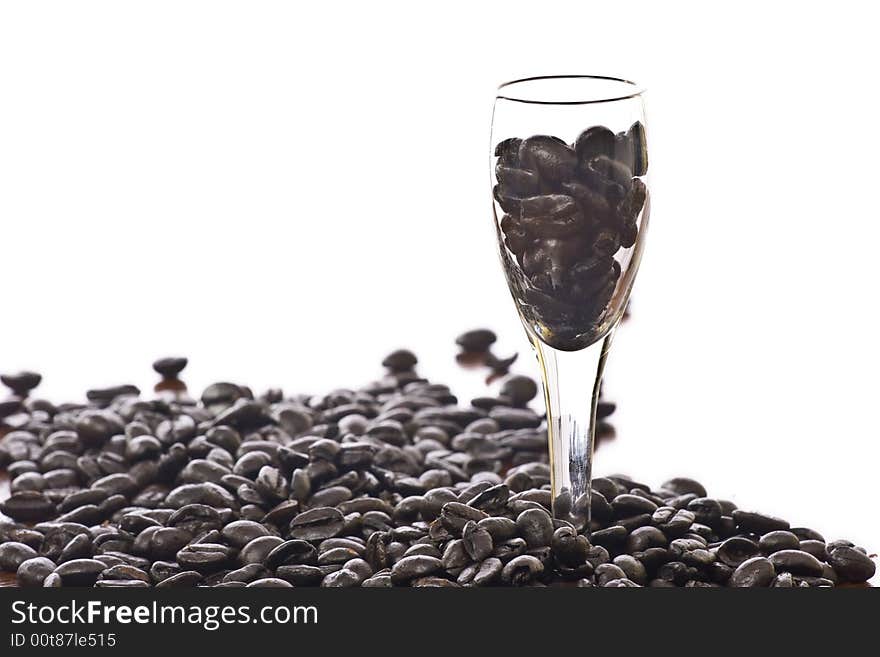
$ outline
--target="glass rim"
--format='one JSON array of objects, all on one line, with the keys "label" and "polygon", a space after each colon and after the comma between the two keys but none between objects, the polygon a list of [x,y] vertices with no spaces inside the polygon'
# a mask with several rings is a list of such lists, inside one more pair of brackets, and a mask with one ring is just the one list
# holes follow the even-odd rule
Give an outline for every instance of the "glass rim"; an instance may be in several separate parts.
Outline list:
[{"label": "glass rim", "polygon": [[[535,76],[508,81],[499,85],[496,100],[500,99],[515,102],[544,105],[581,105],[607,103],[625,100],[640,97],[647,89],[628,79],[610,76],[578,74],[570,74],[566,75],[551,75]],[[531,97],[527,94],[523,95],[509,95],[502,92],[502,90],[526,83],[544,80],[598,80],[619,83],[623,85],[628,85],[632,88],[632,92],[619,95],[607,95],[607,97],[593,98],[581,100],[547,100]]]}]

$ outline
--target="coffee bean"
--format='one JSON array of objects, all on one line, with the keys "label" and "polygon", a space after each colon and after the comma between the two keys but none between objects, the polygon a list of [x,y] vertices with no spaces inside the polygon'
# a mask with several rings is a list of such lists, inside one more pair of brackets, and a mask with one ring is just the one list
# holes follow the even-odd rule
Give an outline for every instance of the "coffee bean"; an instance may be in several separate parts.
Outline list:
[{"label": "coffee bean", "polygon": [[92,559],[75,559],[59,565],[54,571],[60,578],[64,586],[92,586],[97,580],[99,575],[104,571],[106,567],[102,562]]},{"label": "coffee bean", "polygon": [[671,491],[677,495],[692,494],[699,498],[703,498],[707,497],[707,492],[704,486],[699,481],[684,477],[677,477],[667,481],[662,484],[661,488]]},{"label": "coffee bean", "polygon": [[396,585],[403,585],[416,578],[426,576],[442,570],[443,566],[443,562],[439,559],[427,556],[417,555],[401,558],[393,567],[391,573],[392,582]]},{"label": "coffee bean", "polygon": [[169,508],[179,508],[192,504],[200,504],[213,507],[232,507],[237,506],[235,499],[229,492],[217,484],[208,482],[204,483],[185,484],[175,488],[168,493],[165,502]]},{"label": "coffee bean", "polygon": [[57,516],[55,505],[50,502],[43,493],[36,491],[22,491],[14,493],[4,501],[0,503],[0,512],[16,521],[27,522],[38,522]]},{"label": "coffee bean", "polygon": [[593,543],[608,548],[616,548],[624,543],[628,535],[628,531],[622,526],[618,525],[614,525],[603,529],[592,532],[590,538]]},{"label": "coffee bean", "polygon": [[58,564],[77,559],[86,559],[92,556],[93,549],[92,540],[88,534],[78,534],[71,539],[63,549],[58,559]]},{"label": "coffee bean", "polygon": [[799,527],[801,528],[792,528],[789,530],[801,540],[816,540],[824,543],[825,541],[823,536],[814,530],[807,528]]},{"label": "coffee bean", "polygon": [[152,365],[153,369],[165,379],[176,379],[178,376],[188,364],[188,359],[184,357],[165,357],[154,361]]},{"label": "coffee bean", "polygon": [[26,559],[19,564],[16,574],[17,584],[22,587],[42,587],[47,576],[55,570],[56,564],[48,558],[35,556],[31,558]]},{"label": "coffee bean", "polygon": [[38,552],[31,547],[23,543],[17,542],[5,542],[0,545],[0,570],[4,571],[15,572],[23,562],[38,556]]},{"label": "coffee bean", "polygon": [[460,334],[455,341],[466,352],[483,353],[489,350],[492,344],[496,342],[497,338],[494,332],[488,329],[476,329]]},{"label": "coffee bean", "polygon": [[876,571],[876,566],[871,558],[854,548],[846,546],[837,546],[828,553],[828,562],[832,567],[835,573],[841,581],[858,583],[866,581],[873,577]]},{"label": "coffee bean", "polygon": [[291,521],[288,532],[291,538],[300,539],[308,541],[320,541],[337,535],[343,528],[345,520],[341,512],[337,509],[330,507],[317,507],[301,513]]},{"label": "coffee bean", "polygon": [[667,543],[667,539],[661,531],[654,527],[647,526],[634,529],[629,535],[626,542],[627,551],[631,553],[643,551],[653,547],[666,547]]},{"label": "coffee bean", "polygon": [[783,550],[796,550],[800,548],[800,541],[794,534],[788,531],[780,530],[765,533],[760,539],[759,544],[760,549],[765,555],[774,553]]},{"label": "coffee bean", "polygon": [[765,587],[770,586],[776,574],[775,569],[772,562],[763,557],[754,557],[747,560],[737,567],[731,576],[729,585],[735,587]]},{"label": "coffee bean", "polygon": [[0,381],[12,391],[13,395],[21,397],[25,397],[34,389],[39,386],[42,380],[42,376],[38,373],[30,371],[20,371],[15,373],[0,374]]},{"label": "coffee bean", "polygon": [[390,354],[382,361],[382,365],[387,368],[392,372],[407,372],[413,370],[418,361],[415,355],[411,351],[404,349],[394,351]]},{"label": "coffee bean", "polygon": [[202,580],[202,574],[193,570],[186,570],[170,576],[160,581],[156,584],[156,588],[192,588],[197,586]]},{"label": "coffee bean", "polygon": [[777,530],[785,530],[789,529],[789,523],[782,519],[754,512],[750,512],[737,509],[732,514],[733,519],[738,529],[742,531],[751,532],[762,534]]},{"label": "coffee bean", "polygon": [[125,564],[121,564],[105,569],[99,577],[103,580],[115,580],[128,581],[139,580],[150,584],[150,576],[142,570],[133,566]]},{"label": "coffee bean", "polygon": [[63,582],[61,576],[54,572],[51,572],[45,579],[43,583],[43,588],[59,588],[63,586]]},{"label": "coffee bean", "polygon": [[651,501],[640,496],[629,494],[622,494],[617,496],[610,502],[616,518],[626,518],[643,514],[651,514],[657,509],[657,505]]},{"label": "coffee bean", "polygon": [[530,509],[523,512],[517,516],[516,523],[521,536],[525,539],[527,544],[531,547],[539,547],[549,545],[553,536],[554,529],[552,520],[550,516],[546,511],[539,509]]},{"label": "coffee bean", "polygon": [[699,497],[690,501],[687,506],[687,510],[693,512],[695,521],[704,525],[713,526],[719,521],[722,515],[722,511],[720,503],[716,500],[706,497]]},{"label": "coffee bean", "polygon": [[522,586],[533,581],[543,573],[544,567],[541,561],[533,556],[529,555],[520,555],[510,560],[504,567],[501,574],[501,580],[508,585],[517,586]]},{"label": "coffee bean", "polygon": [[731,537],[724,541],[717,549],[717,557],[724,563],[732,568],[736,568],[746,561],[752,559],[760,554],[759,546],[752,541],[742,537]]},{"label": "coffee bean", "polygon": [[184,568],[204,574],[218,571],[229,562],[231,555],[230,548],[222,544],[206,543],[199,543],[185,546],[176,553],[176,560]]},{"label": "coffee bean", "polygon": [[814,557],[810,554],[796,549],[785,549],[772,553],[768,558],[778,572],[784,571],[797,575],[807,575],[819,577],[823,574],[823,568],[821,563]]},{"label": "coffee bean", "polygon": [[478,522],[488,517],[483,511],[456,501],[451,501],[443,504],[440,517],[443,524],[449,531],[453,532],[457,535],[461,533],[465,525],[470,521]]},{"label": "coffee bean", "polygon": [[626,578],[639,585],[645,585],[647,582],[647,572],[644,565],[640,561],[629,555],[619,555],[613,559],[613,564],[622,570]]}]

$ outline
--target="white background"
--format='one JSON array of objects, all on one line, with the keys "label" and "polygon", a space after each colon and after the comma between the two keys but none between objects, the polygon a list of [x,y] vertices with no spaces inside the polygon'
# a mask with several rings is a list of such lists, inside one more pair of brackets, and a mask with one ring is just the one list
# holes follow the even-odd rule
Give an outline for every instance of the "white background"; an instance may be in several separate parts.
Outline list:
[{"label": "white background", "polygon": [[633,319],[619,334],[608,370],[608,392],[620,405],[617,441],[598,452],[598,472],[625,471],[654,483],[674,474],[698,475],[718,495],[878,548],[877,490],[878,442],[877,190],[876,18],[857,8],[870,4],[837,2],[818,12],[801,3],[719,3],[533,2],[402,3],[176,2],[3,2],[0,16],[0,369],[34,368],[46,375],[42,393],[57,400],[81,397],[86,387],[132,381],[148,389],[153,358],[170,353],[188,354],[193,388],[219,378],[313,392],[371,380],[385,351],[404,344],[420,352],[423,373],[479,388],[479,376],[456,374],[452,337],[465,328],[487,324],[499,331],[501,352],[520,350],[520,371],[537,374],[495,258],[488,191],[488,132],[495,87],[502,80],[544,73],[595,73],[625,76],[646,84],[654,203],[650,237],[634,297]]}]

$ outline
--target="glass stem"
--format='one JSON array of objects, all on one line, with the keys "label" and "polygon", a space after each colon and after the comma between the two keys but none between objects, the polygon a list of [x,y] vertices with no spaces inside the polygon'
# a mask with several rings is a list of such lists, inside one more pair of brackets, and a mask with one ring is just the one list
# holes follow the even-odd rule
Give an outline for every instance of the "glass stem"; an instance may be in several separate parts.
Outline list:
[{"label": "glass stem", "polygon": [[542,371],[543,385],[546,406],[551,476],[553,515],[557,518],[573,521],[578,529],[589,530],[590,518],[590,488],[597,405],[604,366],[614,332],[613,328],[605,338],[584,349],[577,351],[561,351],[546,345],[536,338],[531,338]]}]

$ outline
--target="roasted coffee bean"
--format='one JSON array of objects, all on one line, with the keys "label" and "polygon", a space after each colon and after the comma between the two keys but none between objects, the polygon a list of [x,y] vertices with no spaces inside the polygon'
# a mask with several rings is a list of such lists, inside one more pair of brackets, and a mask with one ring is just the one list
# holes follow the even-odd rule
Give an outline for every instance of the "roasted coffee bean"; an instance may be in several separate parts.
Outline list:
[{"label": "roasted coffee bean", "polygon": [[533,547],[540,547],[549,545],[552,539],[554,530],[552,520],[550,516],[546,511],[539,509],[529,509],[518,515],[516,521],[520,535],[525,539],[528,546]]},{"label": "roasted coffee bean", "polygon": [[731,537],[724,541],[717,549],[717,558],[732,568],[736,568],[746,561],[760,554],[759,546],[752,541],[743,537]]},{"label": "roasted coffee bean", "polygon": [[628,532],[623,526],[617,525],[613,525],[604,529],[595,531],[591,533],[590,538],[593,543],[604,547],[614,549],[622,545],[627,540]]},{"label": "roasted coffee bean", "polygon": [[655,527],[646,526],[634,529],[629,535],[626,542],[626,547],[628,552],[632,553],[644,551],[653,547],[667,547],[667,540],[663,533]]},{"label": "roasted coffee bean", "polygon": [[520,166],[525,169],[537,171],[542,178],[557,182],[571,178],[577,165],[578,157],[575,151],[562,142],[548,136],[536,135],[523,140],[519,147],[518,156]]},{"label": "roasted coffee bean", "polygon": [[488,351],[497,339],[495,333],[488,329],[475,329],[461,334],[454,341],[464,350],[468,352],[482,353]]},{"label": "roasted coffee bean", "polygon": [[616,518],[626,518],[636,516],[642,514],[653,514],[657,507],[655,503],[643,497],[630,494],[622,494],[617,496],[610,502]]},{"label": "roasted coffee bean", "polygon": [[390,354],[382,361],[382,365],[387,368],[392,372],[407,372],[413,370],[418,361],[415,355],[411,351],[404,349],[394,351]]},{"label": "roasted coffee bean", "polygon": [[35,556],[21,562],[18,567],[16,574],[16,579],[19,586],[24,587],[42,587],[46,577],[55,570],[56,564],[48,558]]},{"label": "roasted coffee bean", "polygon": [[88,534],[78,534],[71,539],[63,549],[57,560],[59,564],[76,559],[84,559],[92,556],[93,549],[92,540]]},{"label": "roasted coffee bean", "polygon": [[540,576],[544,572],[544,567],[541,561],[533,556],[529,555],[521,555],[512,559],[505,564],[501,574],[501,580],[508,585],[517,586],[522,586],[531,582]]},{"label": "roasted coffee bean", "polygon": [[443,524],[448,530],[458,535],[461,533],[465,525],[470,521],[478,522],[488,517],[486,513],[478,509],[456,501],[452,501],[445,503],[442,507],[440,517]]},{"label": "roasted coffee bean", "polygon": [[677,477],[667,481],[662,484],[661,488],[670,491],[676,495],[693,494],[699,498],[704,498],[708,495],[705,487],[697,481],[686,477]]},{"label": "roasted coffee bean", "polygon": [[501,388],[500,394],[510,399],[512,404],[516,407],[523,406],[536,397],[538,391],[538,387],[534,380],[528,377],[519,375],[515,375],[507,378],[504,382]]},{"label": "roasted coffee bean", "polygon": [[154,361],[152,365],[153,369],[165,379],[176,379],[178,376],[188,364],[188,359],[184,357],[165,357]]},{"label": "roasted coffee bean", "polygon": [[228,563],[231,557],[231,551],[229,547],[221,544],[209,543],[198,543],[185,546],[177,552],[176,559],[182,567],[204,574],[218,571]]},{"label": "roasted coffee bean", "polygon": [[714,499],[706,497],[700,497],[690,501],[687,506],[687,510],[693,513],[695,521],[704,525],[713,526],[719,521],[722,515],[722,511],[720,503]]},{"label": "roasted coffee bean", "polygon": [[777,530],[789,530],[789,522],[775,517],[754,512],[750,512],[737,509],[732,514],[733,519],[738,529],[742,531],[751,532],[762,534]]},{"label": "roasted coffee bean", "polygon": [[778,572],[789,572],[796,575],[806,575],[820,577],[823,573],[822,563],[810,554],[796,549],[785,549],[772,553],[768,558]]},{"label": "roasted coffee bean", "polygon": [[630,555],[619,555],[613,559],[613,564],[622,570],[625,574],[626,578],[643,587],[647,582],[647,572],[644,565],[641,562]]},{"label": "roasted coffee bean", "polygon": [[798,549],[809,553],[821,561],[826,562],[829,555],[825,544],[823,541],[811,540],[808,539],[799,541]]},{"label": "roasted coffee bean", "polygon": [[39,386],[42,380],[42,376],[38,373],[30,371],[20,371],[15,373],[0,374],[0,381],[12,391],[13,395],[21,397],[25,397],[34,389]]},{"label": "roasted coffee bean", "polygon": [[301,513],[291,521],[288,532],[291,538],[313,541],[323,540],[337,535],[343,528],[345,520],[341,512],[337,509],[330,507],[317,507]]},{"label": "roasted coffee bean", "polygon": [[137,579],[128,580],[114,579],[100,579],[93,585],[97,588],[124,588],[128,589],[135,588],[150,588],[150,583]]},{"label": "roasted coffee bean", "polygon": [[63,582],[61,576],[54,572],[51,572],[45,579],[43,583],[43,587],[48,588],[58,588],[63,586]]},{"label": "roasted coffee bean", "polygon": [[5,542],[0,545],[0,570],[12,572],[16,572],[22,562],[38,557],[38,552],[31,547],[23,543],[17,542]]},{"label": "roasted coffee bean", "polygon": [[798,528],[792,528],[789,530],[801,540],[816,540],[824,543],[825,541],[823,536],[814,530],[807,528],[800,527]]},{"label": "roasted coffee bean", "polygon": [[59,565],[54,572],[60,577],[64,586],[92,586],[106,567],[102,562],[92,559],[75,559]]},{"label": "roasted coffee bean", "polygon": [[876,566],[871,558],[854,548],[846,546],[837,546],[828,553],[828,561],[840,581],[857,583],[866,581],[873,577],[876,571]]},{"label": "roasted coffee bean", "polygon": [[150,584],[150,576],[142,570],[133,566],[125,564],[109,567],[101,573],[100,579],[105,580],[119,580],[128,581],[139,580]]},{"label": "roasted coffee bean", "polygon": [[729,585],[733,587],[769,587],[777,573],[772,562],[766,558],[762,557],[753,557],[740,564],[733,573],[730,578]]},{"label": "roasted coffee bean", "polygon": [[430,575],[443,569],[443,562],[439,559],[427,556],[417,555],[402,558],[394,564],[391,573],[392,582],[397,585],[403,585],[414,579]]},{"label": "roasted coffee bean", "polygon": [[798,550],[800,547],[800,541],[794,534],[788,531],[780,530],[765,533],[759,540],[759,546],[761,550],[765,555],[774,553],[783,550]]},{"label": "roasted coffee bean", "polygon": [[191,588],[197,586],[202,580],[202,574],[193,570],[186,570],[170,576],[160,581],[156,584],[156,588]]},{"label": "roasted coffee bean", "polygon": [[22,491],[14,493],[7,499],[0,503],[0,513],[20,522],[39,522],[55,517],[57,513],[55,505],[42,493],[37,491]]}]

